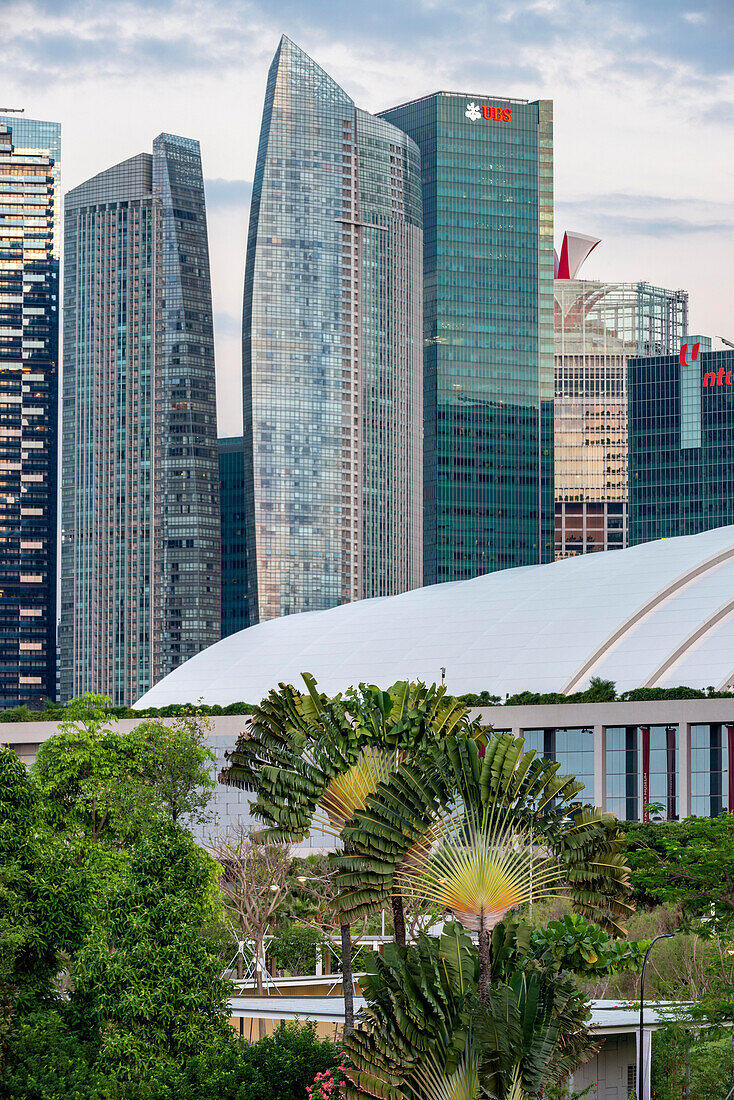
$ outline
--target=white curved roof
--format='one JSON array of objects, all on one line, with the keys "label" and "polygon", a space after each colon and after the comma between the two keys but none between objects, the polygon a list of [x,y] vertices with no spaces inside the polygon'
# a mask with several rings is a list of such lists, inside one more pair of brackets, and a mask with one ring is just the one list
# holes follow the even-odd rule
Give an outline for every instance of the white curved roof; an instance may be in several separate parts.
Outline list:
[{"label": "white curved roof", "polygon": [[173,671],[138,701],[139,707],[200,700],[209,705],[258,701],[281,681],[300,685],[302,671],[314,673],[321,690],[332,693],[362,681],[386,686],[400,678],[439,683],[444,665],[448,690],[457,694],[487,690],[498,695],[523,691],[573,691],[583,689],[594,675],[615,681],[619,690],[642,686],[734,687],[734,525],[696,535],[657,541],[623,550],[572,557],[550,564],[499,571],[470,580],[434,585],[395,596],[355,602],[328,610],[299,614],[264,622],[221,640]]}]

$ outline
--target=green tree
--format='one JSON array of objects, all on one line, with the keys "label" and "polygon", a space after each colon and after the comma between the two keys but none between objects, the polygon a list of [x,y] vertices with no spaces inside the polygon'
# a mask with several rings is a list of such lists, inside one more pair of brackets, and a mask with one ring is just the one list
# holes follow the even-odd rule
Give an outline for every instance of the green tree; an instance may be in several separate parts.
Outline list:
[{"label": "green tree", "polygon": [[149,1079],[174,1080],[189,1058],[207,1045],[225,1040],[231,1035],[226,1015],[229,985],[221,979],[220,941],[214,921],[221,916],[217,888],[218,864],[181,828],[159,820],[137,838],[128,873],[108,897],[105,916],[77,956],[73,968],[74,988],[70,999],[73,1024],[82,1034],[98,1036],[100,1067],[131,1086]]},{"label": "green tree", "polygon": [[115,847],[125,844],[148,819],[155,808],[155,796],[142,777],[135,745],[112,728],[111,702],[106,696],[87,694],[66,704],[58,733],[40,746],[32,770],[41,790],[50,820],[57,829],[91,843],[102,842]]},{"label": "green tree", "polygon": [[0,1033],[16,1026],[18,1016],[42,1006],[57,1004],[65,954],[75,949],[85,935],[88,886],[66,845],[46,827],[37,789],[25,766],[11,750],[0,746]]},{"label": "green tree", "polygon": [[[367,1005],[361,1026],[346,1040],[351,1085],[345,1090],[349,1100],[405,1100],[432,1100],[435,1096],[471,1100],[480,1094],[498,1100],[514,1100],[524,1094],[545,1094],[550,1086],[565,1082],[572,1070],[592,1053],[596,1043],[588,1028],[589,1001],[576,985],[574,962],[587,965],[579,953],[579,945],[586,936],[598,941],[601,930],[579,925],[568,954],[548,955],[546,944],[533,942],[528,928],[515,919],[497,924],[492,933],[492,966],[487,996],[481,995],[479,955],[458,922],[448,922],[439,941],[421,933],[414,947],[386,946],[384,958],[373,956],[364,986]],[[613,969],[620,961],[610,957],[606,965]]]},{"label": "green tree", "polygon": [[615,934],[624,934],[624,923],[631,913],[629,871],[622,854],[623,841],[614,816],[574,801],[582,785],[569,776],[558,775],[559,764],[524,752],[524,739],[475,731],[453,733],[387,778],[345,828],[343,834],[352,851],[332,855],[342,887],[336,903],[347,920],[371,911],[398,883],[440,906],[468,929],[478,933],[482,989],[488,992],[491,930],[509,910],[531,901],[568,891],[575,909]]},{"label": "green tree", "polygon": [[206,810],[216,783],[211,770],[216,757],[205,741],[211,723],[193,710],[190,714],[166,721],[150,719],[138,724],[129,736],[129,744],[143,780],[155,793],[156,799],[174,823],[185,816],[200,824],[211,820],[212,814]]},{"label": "green tree", "polygon": [[[441,740],[454,728],[465,723],[466,705],[446,695],[445,689],[400,681],[385,691],[367,684],[331,699],[318,691],[312,675],[304,674],[307,691],[303,694],[284,684],[254,709],[249,730],[238,741],[222,780],[258,793],[251,810],[265,822],[264,836],[296,843],[308,835],[314,822],[343,843],[342,829],[380,783],[425,746]],[[345,1002],[345,1027],[348,1032],[353,1024],[350,921],[341,921],[342,973]],[[395,938],[405,941],[403,906],[398,890],[392,893]]]},{"label": "green tree", "polygon": [[734,813],[724,812],[714,819],[690,817],[682,822],[630,823],[625,826],[627,837],[627,856],[632,872],[632,884],[639,904],[650,905],[672,902],[679,905],[686,921],[695,922],[699,930],[726,933],[734,930]]}]

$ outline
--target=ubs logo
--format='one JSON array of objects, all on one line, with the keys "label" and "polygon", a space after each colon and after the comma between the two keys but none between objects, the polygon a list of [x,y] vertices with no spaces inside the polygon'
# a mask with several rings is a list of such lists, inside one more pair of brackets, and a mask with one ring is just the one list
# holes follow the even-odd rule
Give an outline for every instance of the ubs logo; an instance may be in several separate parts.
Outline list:
[{"label": "ubs logo", "polygon": [[483,117],[485,120],[507,122],[512,121],[512,114],[511,109],[506,109],[485,105],[480,106],[473,101],[469,101],[466,106],[465,115],[470,121],[476,121]]}]

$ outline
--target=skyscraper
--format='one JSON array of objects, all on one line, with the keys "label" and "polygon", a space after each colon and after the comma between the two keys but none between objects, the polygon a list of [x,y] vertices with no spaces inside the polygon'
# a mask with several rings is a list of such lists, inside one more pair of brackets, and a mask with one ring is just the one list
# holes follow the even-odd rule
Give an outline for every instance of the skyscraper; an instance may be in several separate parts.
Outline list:
[{"label": "skyscraper", "polygon": [[[630,521],[630,544],[697,533],[734,523],[734,349],[712,351],[710,338],[691,335],[675,354],[632,358],[629,368]],[[729,603],[724,603],[719,585],[712,589],[712,624],[730,614]]]},{"label": "skyscraper", "polygon": [[221,513],[221,638],[250,626],[247,575],[244,498],[244,442],[242,436],[218,439]]},{"label": "skyscraper", "polygon": [[56,695],[56,540],[59,278],[60,124],[0,115],[0,544],[0,708],[26,703],[34,704]]},{"label": "skyscraper", "polygon": [[467,578],[501,568],[544,562],[553,558],[553,131],[552,102],[497,98],[442,91],[380,113],[418,142],[422,160],[424,224],[424,584]]},{"label": "skyscraper", "polygon": [[252,623],[295,612],[321,609],[356,599],[400,592],[421,584],[421,315],[422,225],[419,154],[413,141],[393,126],[356,108],[354,102],[313,60],[283,36],[269,71],[253,189],[246,264],[243,318],[244,437],[250,616]]},{"label": "skyscraper", "polygon": [[90,689],[107,694],[117,703],[131,703],[180,663],[220,638],[220,519],[212,316],[205,203],[198,141],[162,134],[153,142],[153,154],[142,153],[88,180],[65,196],[64,373],[62,512],[61,688],[64,699]]},{"label": "skyscraper", "polygon": [[631,356],[667,353],[677,350],[687,331],[688,297],[685,291],[659,288],[646,283],[616,283],[558,277],[555,284],[555,556],[559,558],[578,553],[623,548],[628,540],[627,362]]}]

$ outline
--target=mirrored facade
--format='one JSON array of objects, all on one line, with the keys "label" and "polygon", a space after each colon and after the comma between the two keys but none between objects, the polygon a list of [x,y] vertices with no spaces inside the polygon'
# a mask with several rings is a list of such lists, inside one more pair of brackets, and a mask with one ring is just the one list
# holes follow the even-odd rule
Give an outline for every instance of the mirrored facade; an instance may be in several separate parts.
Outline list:
[{"label": "mirrored facade", "polygon": [[[734,350],[710,351],[710,342],[696,336],[689,338],[686,366],[682,365],[678,354],[633,359],[629,368],[630,544],[685,534],[693,534],[734,523]],[[699,344],[699,354],[694,360],[691,353],[694,342]]]},{"label": "mirrored facade", "polygon": [[198,142],[162,133],[154,142],[152,154],[141,154],[102,173],[67,194],[65,207],[64,372],[62,503],[61,693],[65,699],[89,690],[108,694],[117,704],[131,703],[176,666],[220,638],[220,531],[213,337],[205,204]]},{"label": "mirrored facade", "polygon": [[645,283],[629,284],[557,279],[555,283],[555,558],[576,554],[622,548],[628,544],[627,516],[628,510],[627,367],[630,356],[676,352],[687,331],[688,297],[686,291],[661,289]]},{"label": "mirrored facade", "polygon": [[395,127],[356,108],[350,97],[309,57],[284,36],[269,71],[253,190],[246,262],[243,319],[243,386],[249,605],[251,622],[406,590],[421,585],[421,315],[422,225],[419,156],[416,145]]},{"label": "mirrored facade", "polygon": [[577,796],[580,802],[594,802],[594,743],[593,730],[589,728],[547,728],[535,730],[523,730],[526,751],[532,749],[540,756],[560,763],[559,774],[572,775],[580,782],[584,784],[584,788]]},{"label": "mirrored facade", "polygon": [[244,507],[244,442],[242,436],[218,439],[221,518],[221,638],[250,626],[247,575],[245,514]]},{"label": "mirrored facade", "polygon": [[440,92],[381,113],[417,141],[422,157],[424,224],[424,583],[466,579],[498,569],[553,560],[553,103]]},{"label": "mirrored facade", "polygon": [[[679,815],[678,794],[678,726],[662,726],[606,727],[606,808],[621,820],[638,821],[658,817],[674,821]],[[659,808],[650,814],[644,808],[654,804]]]},{"label": "mirrored facade", "polygon": [[56,592],[59,287],[60,124],[0,114],[0,708],[24,704],[37,705],[56,696]]}]

